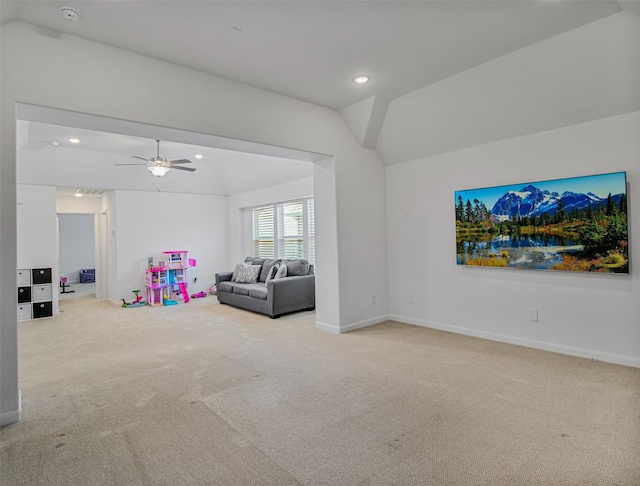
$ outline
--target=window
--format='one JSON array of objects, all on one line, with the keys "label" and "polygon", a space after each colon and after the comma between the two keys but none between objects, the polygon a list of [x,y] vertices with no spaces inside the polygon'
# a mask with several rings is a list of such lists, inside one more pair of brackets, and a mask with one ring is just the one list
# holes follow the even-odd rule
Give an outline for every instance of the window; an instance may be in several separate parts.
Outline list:
[{"label": "window", "polygon": [[264,258],[296,259],[301,258],[307,259],[310,263],[314,263],[315,257],[314,203],[312,198],[280,203],[253,209],[253,246],[255,255]]},{"label": "window", "polygon": [[253,210],[253,224],[254,254],[261,257],[273,259],[275,254],[274,223],[275,219],[273,206],[258,208]]}]

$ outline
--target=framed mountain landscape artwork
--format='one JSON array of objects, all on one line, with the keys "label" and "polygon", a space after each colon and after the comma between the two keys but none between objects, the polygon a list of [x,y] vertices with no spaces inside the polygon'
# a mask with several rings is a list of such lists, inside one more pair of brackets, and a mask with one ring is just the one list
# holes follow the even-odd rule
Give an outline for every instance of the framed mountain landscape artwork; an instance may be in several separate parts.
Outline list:
[{"label": "framed mountain landscape artwork", "polygon": [[457,191],[455,195],[456,243],[458,265],[565,271],[629,274],[629,255],[627,215],[626,171],[604,174]]}]

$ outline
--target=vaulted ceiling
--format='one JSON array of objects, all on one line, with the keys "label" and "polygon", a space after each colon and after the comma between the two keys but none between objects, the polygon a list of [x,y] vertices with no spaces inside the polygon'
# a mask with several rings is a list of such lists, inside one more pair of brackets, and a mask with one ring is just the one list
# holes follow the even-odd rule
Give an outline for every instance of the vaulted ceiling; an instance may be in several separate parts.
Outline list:
[{"label": "vaulted ceiling", "polygon": [[[57,31],[75,35],[338,110],[374,95],[390,100],[531,44],[634,6],[633,2],[604,1],[528,0],[346,1],[53,1],[3,1],[0,12],[2,23],[15,19]],[[76,23],[65,20],[59,10],[61,6],[74,7],[81,15]],[[362,74],[371,76],[370,83],[355,85],[352,78]]]},{"label": "vaulted ceiling", "polygon": [[[505,0],[371,1],[124,1],[2,1],[0,5],[0,22],[22,21],[47,29],[53,36],[58,32],[71,34],[337,110],[345,115],[351,106],[373,97],[387,102],[532,44],[625,10],[640,14],[639,2],[632,0],[573,1],[569,0]],[[285,158],[261,164],[252,159],[255,170],[247,170],[249,156],[223,152],[201,145],[174,147],[165,143],[167,158],[180,158],[206,150],[209,161],[227,159],[229,169],[215,168],[219,185],[213,193],[231,194],[255,188],[243,174],[251,173],[258,180],[272,182],[266,175],[279,163],[283,168],[293,163]],[[82,147],[97,153],[117,155],[119,160],[130,155],[155,156],[154,136],[146,144],[131,139],[95,134],[90,137],[96,144]],[[37,124],[23,126],[23,148],[32,152],[61,137],[55,126]],[[59,10],[62,6],[73,7],[81,16],[76,22],[66,20]],[[309,167],[292,166],[291,174],[311,174]],[[361,85],[352,82],[356,75],[368,75],[371,81]],[[46,150],[54,157],[56,152],[49,145]],[[121,172],[135,168],[122,167]]]}]

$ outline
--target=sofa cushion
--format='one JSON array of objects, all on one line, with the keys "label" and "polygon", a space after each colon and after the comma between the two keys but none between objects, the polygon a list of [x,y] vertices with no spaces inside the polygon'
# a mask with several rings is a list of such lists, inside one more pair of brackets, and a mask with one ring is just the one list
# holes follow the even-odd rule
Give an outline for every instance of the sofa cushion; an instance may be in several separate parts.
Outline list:
[{"label": "sofa cushion", "polygon": [[249,284],[236,284],[234,285],[233,286],[233,293],[235,294],[248,296],[249,294]]},{"label": "sofa cushion", "polygon": [[217,287],[217,291],[220,292],[233,292],[233,288],[234,286],[231,282],[227,281],[223,281],[222,283],[221,281]]},{"label": "sofa cushion", "polygon": [[293,260],[283,260],[283,264],[286,264],[287,268],[287,276],[303,276],[309,274],[309,264],[308,260],[302,259],[295,259]]},{"label": "sofa cushion", "polygon": [[255,283],[253,284],[233,284],[233,293],[239,295],[247,296],[258,299],[263,300],[267,300],[267,289],[265,288],[263,283]]},{"label": "sofa cushion", "polygon": [[262,269],[258,281],[261,282],[266,282],[268,276],[270,271],[273,266],[278,264],[282,261],[279,259],[265,259],[262,265]]},{"label": "sofa cushion", "polygon": [[252,286],[249,290],[249,295],[250,297],[262,300],[267,300],[267,288],[260,284],[257,286]]},{"label": "sofa cushion", "polygon": [[244,263],[241,267],[236,280],[237,283],[247,283],[249,284],[256,283],[260,274],[261,269],[261,265],[251,265]]},{"label": "sofa cushion", "polygon": [[259,257],[255,257],[247,256],[245,259],[245,263],[250,263],[254,265],[263,265],[265,259]]}]

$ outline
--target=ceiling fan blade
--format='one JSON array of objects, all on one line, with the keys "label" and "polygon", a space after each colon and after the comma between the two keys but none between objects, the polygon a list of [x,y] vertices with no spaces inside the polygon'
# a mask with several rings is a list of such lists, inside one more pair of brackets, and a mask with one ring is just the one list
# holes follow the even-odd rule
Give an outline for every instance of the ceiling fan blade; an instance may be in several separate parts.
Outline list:
[{"label": "ceiling fan blade", "polygon": [[197,169],[193,168],[192,168],[177,166],[170,165],[168,166],[172,169],[181,170],[192,172],[193,172]]},{"label": "ceiling fan blade", "polygon": [[113,164],[116,166],[136,166],[149,165],[147,164],[135,163],[127,164],[119,163],[121,164]]},{"label": "ceiling fan blade", "polygon": [[146,158],[141,157],[137,156],[133,156],[131,157],[146,161],[148,162],[148,159]]},{"label": "ceiling fan blade", "polygon": [[171,164],[182,164],[193,163],[189,160],[187,159],[180,159],[178,160],[174,160],[168,162]]}]

